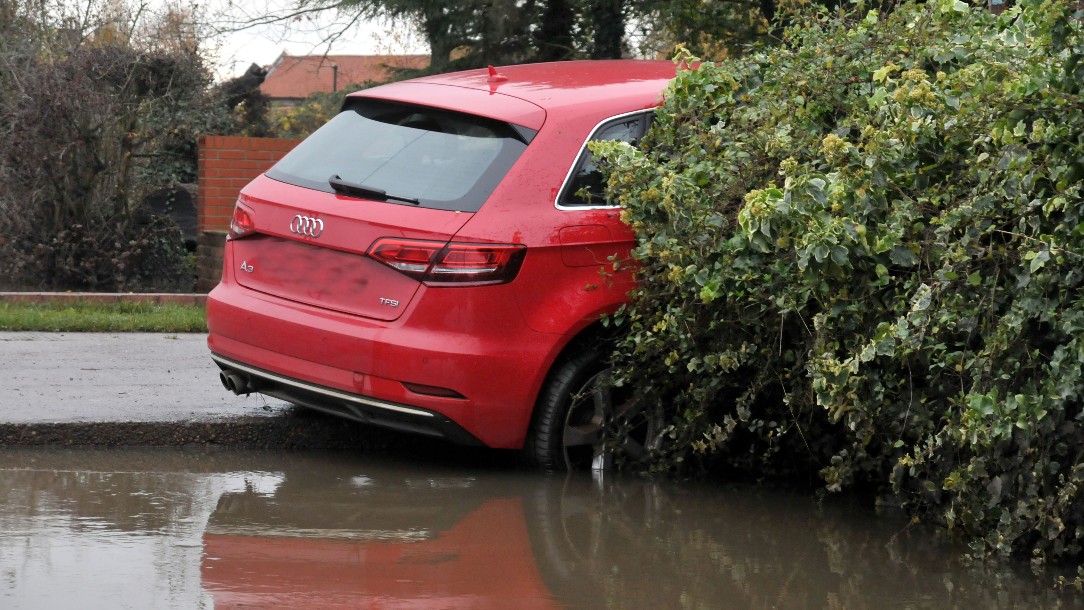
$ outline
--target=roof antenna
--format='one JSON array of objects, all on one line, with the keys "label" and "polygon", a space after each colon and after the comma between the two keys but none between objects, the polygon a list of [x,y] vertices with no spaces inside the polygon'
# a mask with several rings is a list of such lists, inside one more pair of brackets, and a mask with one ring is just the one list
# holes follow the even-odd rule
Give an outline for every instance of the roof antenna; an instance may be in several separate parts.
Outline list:
[{"label": "roof antenna", "polygon": [[487,81],[492,84],[504,82],[508,80],[508,77],[502,74],[498,73],[495,67],[489,64],[488,69],[489,75]]}]

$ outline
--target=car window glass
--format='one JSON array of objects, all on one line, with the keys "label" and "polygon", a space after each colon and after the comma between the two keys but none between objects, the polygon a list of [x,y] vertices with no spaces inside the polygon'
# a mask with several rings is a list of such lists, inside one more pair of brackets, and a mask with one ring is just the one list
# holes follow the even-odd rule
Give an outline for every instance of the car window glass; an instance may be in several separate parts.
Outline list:
[{"label": "car window glass", "polygon": [[422,207],[463,211],[476,211],[527,146],[508,124],[476,116],[423,107],[361,99],[350,101],[345,109],[280,160],[267,174],[271,178],[299,186],[330,192],[329,178],[335,175],[346,181],[385,191],[390,195],[419,200]]},{"label": "car window glass", "polygon": [[[562,191],[559,201],[560,205],[575,206],[608,205],[605,197],[603,176],[598,167],[598,160],[590,150],[585,147],[569,180]],[[651,115],[646,113],[622,117],[602,125],[591,137],[588,141],[623,141],[633,145],[637,145],[647,129]]]}]

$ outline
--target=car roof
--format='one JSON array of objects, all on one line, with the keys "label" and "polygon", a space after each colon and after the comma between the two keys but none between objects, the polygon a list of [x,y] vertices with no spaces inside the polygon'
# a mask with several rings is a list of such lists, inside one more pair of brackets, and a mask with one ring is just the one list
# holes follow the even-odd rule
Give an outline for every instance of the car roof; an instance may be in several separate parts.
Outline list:
[{"label": "car roof", "polygon": [[374,97],[421,104],[478,114],[538,129],[547,117],[595,115],[605,117],[657,106],[661,101],[663,91],[676,72],[675,63],[667,61],[620,60],[585,60],[513,65],[427,76],[373,88],[356,93],[351,97]]}]

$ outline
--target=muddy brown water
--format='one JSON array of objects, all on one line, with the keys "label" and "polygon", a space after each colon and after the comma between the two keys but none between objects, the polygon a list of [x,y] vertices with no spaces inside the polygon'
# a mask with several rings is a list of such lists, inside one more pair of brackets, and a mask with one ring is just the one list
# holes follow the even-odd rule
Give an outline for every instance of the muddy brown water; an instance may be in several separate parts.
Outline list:
[{"label": "muddy brown water", "polygon": [[551,476],[477,461],[375,457],[347,453],[292,453],[228,450],[9,449],[0,451],[0,608],[457,608],[532,609],[555,608],[785,608],[1082,608],[1079,598],[1054,592],[1020,565],[968,566],[959,560],[961,550],[895,514],[876,514],[866,505],[844,499],[819,502],[805,494],[745,486],[659,483],[635,479]]}]

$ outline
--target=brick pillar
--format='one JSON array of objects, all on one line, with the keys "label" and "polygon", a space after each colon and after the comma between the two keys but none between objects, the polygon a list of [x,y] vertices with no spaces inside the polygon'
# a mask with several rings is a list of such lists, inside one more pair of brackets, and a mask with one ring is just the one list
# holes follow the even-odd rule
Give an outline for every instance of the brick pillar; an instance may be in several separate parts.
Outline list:
[{"label": "brick pillar", "polygon": [[245,185],[265,171],[300,141],[295,139],[257,138],[230,136],[200,136],[199,141],[199,180],[197,210],[198,245],[197,250],[197,290],[205,293],[215,286],[221,277],[223,248],[238,194]]},{"label": "brick pillar", "polygon": [[200,234],[197,250],[197,280],[196,291],[202,293],[209,292],[220,281],[222,272],[224,248],[227,232],[223,231],[205,231]]}]

